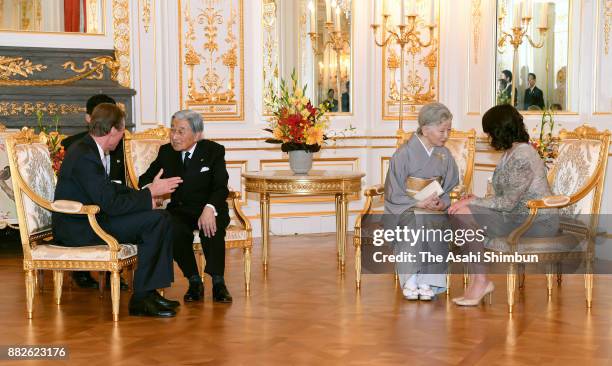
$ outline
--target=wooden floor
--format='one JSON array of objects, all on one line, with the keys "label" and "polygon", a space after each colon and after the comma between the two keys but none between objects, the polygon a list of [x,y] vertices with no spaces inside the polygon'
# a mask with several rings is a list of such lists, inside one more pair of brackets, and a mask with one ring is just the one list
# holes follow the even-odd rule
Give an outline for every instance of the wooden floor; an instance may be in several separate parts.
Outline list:
[{"label": "wooden floor", "polygon": [[[158,319],[128,317],[127,312],[128,293],[122,293],[120,323],[111,322],[110,294],[101,300],[93,290],[65,289],[62,306],[53,305],[51,283],[47,281],[45,292],[36,298],[34,320],[25,319],[25,290],[19,251],[3,249],[0,259],[0,345],[65,345],[69,347],[70,364],[85,365],[268,365],[272,364],[429,365],[612,365],[612,278],[598,276],[595,280],[594,307],[589,313],[584,308],[583,276],[567,276],[548,303],[544,276],[528,276],[525,290],[519,297],[519,304],[513,317],[508,315],[505,303],[505,277],[496,275],[493,304],[474,308],[457,308],[444,296],[428,304],[403,300],[390,275],[364,275],[361,293],[355,291],[350,247],[346,276],[342,278],[338,275],[334,254],[334,234],[272,237],[270,272],[265,279],[261,270],[260,247],[256,242],[251,297],[247,299],[242,291],[241,257],[238,251],[229,251],[227,282],[234,299],[232,305],[212,304],[209,281],[204,303],[182,305],[176,319]],[[171,298],[181,299],[187,284],[176,271],[177,283],[165,293]],[[14,362],[0,361],[10,365],[41,364],[33,361]],[[461,279],[456,275],[453,285],[457,290]],[[63,362],[48,361],[55,365]]]}]

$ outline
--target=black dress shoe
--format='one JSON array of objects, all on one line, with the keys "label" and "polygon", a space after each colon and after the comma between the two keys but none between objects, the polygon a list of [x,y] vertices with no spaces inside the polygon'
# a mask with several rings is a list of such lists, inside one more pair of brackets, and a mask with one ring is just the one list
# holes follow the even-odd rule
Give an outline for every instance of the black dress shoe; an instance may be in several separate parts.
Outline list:
[{"label": "black dress shoe", "polygon": [[213,285],[213,301],[215,302],[226,303],[230,303],[232,302],[232,298],[227,289],[225,285],[226,284],[221,284],[217,285]]},{"label": "black dress shoe", "polygon": [[175,309],[180,306],[180,302],[168,299],[162,296],[156,291],[154,291],[153,297],[157,303],[169,309]]},{"label": "black dress shoe", "polygon": [[172,317],[176,316],[176,312],[172,309],[167,308],[159,304],[156,300],[154,295],[152,295],[140,300],[134,300],[134,297],[131,298],[129,304],[129,315],[134,316],[166,317]]},{"label": "black dress shoe", "polygon": [[98,289],[99,285],[97,281],[91,277],[90,272],[84,271],[73,271],[72,274],[73,281],[77,284],[77,286],[81,288]]},{"label": "black dress shoe", "polygon": [[184,296],[184,301],[187,302],[191,302],[200,301],[203,299],[204,291],[204,287],[202,282],[200,281],[190,281],[189,283],[189,287],[187,291]]}]

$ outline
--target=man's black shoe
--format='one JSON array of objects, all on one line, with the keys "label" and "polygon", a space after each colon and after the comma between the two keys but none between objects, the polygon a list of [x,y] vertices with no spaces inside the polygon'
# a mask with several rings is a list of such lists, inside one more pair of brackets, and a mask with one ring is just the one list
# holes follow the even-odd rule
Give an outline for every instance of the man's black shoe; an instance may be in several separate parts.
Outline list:
[{"label": "man's black shoe", "polygon": [[232,298],[227,289],[225,285],[226,284],[219,284],[217,285],[213,285],[213,301],[215,302],[226,303],[230,303],[232,302]]},{"label": "man's black shoe", "polygon": [[139,300],[134,300],[134,297],[131,298],[129,304],[129,315],[134,316],[166,317],[172,317],[176,316],[176,312],[172,309],[167,308],[159,304],[156,300],[153,294],[143,299]]},{"label": "man's black shoe", "polygon": [[72,271],[72,277],[77,286],[81,288],[98,289],[99,285],[96,280],[92,278],[90,272],[86,271]]},{"label": "man's black shoe", "polygon": [[169,309],[175,309],[180,306],[180,302],[168,299],[159,294],[157,291],[154,291],[153,296],[156,302],[161,305]]},{"label": "man's black shoe", "polygon": [[204,287],[202,282],[200,281],[189,281],[189,287],[187,291],[184,296],[184,301],[187,302],[191,302],[200,301],[203,299],[204,291]]}]

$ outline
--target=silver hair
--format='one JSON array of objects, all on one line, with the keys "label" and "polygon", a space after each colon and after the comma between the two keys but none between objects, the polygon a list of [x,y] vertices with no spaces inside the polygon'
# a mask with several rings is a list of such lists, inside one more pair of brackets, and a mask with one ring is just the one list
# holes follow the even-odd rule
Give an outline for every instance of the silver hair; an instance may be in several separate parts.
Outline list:
[{"label": "silver hair", "polygon": [[424,106],[420,111],[418,117],[418,126],[417,133],[422,136],[422,128],[426,126],[433,125],[438,125],[444,122],[448,121],[452,121],[453,116],[449,109],[445,105],[441,103],[431,103]]},{"label": "silver hair", "polygon": [[171,119],[187,120],[191,128],[194,133],[201,133],[203,130],[203,119],[199,113],[192,110],[181,110],[174,113]]}]

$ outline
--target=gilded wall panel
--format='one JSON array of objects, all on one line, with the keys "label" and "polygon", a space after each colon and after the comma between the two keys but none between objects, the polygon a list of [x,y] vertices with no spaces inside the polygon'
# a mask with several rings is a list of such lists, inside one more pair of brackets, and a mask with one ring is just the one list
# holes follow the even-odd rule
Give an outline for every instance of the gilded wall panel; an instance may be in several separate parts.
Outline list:
[{"label": "gilded wall panel", "polygon": [[244,73],[243,0],[183,0],[178,2],[179,6],[180,92],[180,101],[181,107],[195,110],[202,113],[206,121],[244,121]]}]

